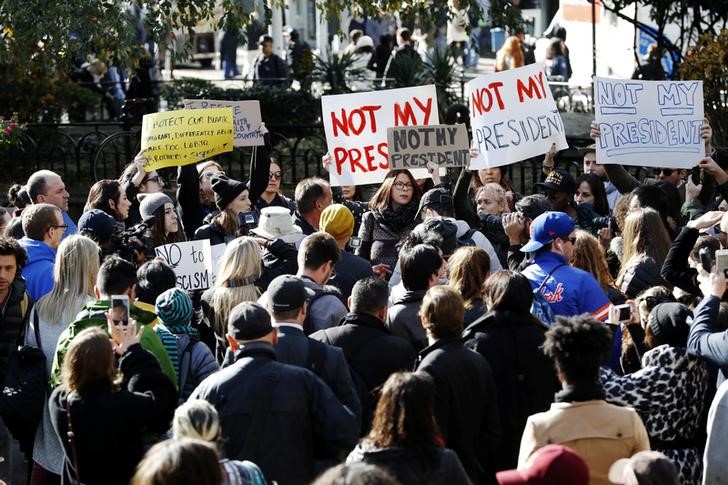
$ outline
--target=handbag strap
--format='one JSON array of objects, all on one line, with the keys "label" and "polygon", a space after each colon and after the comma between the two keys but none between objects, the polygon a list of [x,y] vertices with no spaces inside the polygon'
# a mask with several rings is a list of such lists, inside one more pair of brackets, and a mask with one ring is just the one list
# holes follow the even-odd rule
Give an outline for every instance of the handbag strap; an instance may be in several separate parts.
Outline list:
[{"label": "handbag strap", "polygon": [[541,290],[546,283],[557,269],[561,267],[566,265],[565,263],[561,263],[553,268],[546,276],[537,289],[536,292],[540,294]]},{"label": "handbag strap", "polygon": [[67,435],[72,454],[72,464],[73,470],[77,485],[81,485],[80,474],[80,470],[78,464],[78,460],[77,451],[75,443],[75,435],[73,430],[71,414],[70,407],[70,393],[66,398],[66,412],[68,428]]}]

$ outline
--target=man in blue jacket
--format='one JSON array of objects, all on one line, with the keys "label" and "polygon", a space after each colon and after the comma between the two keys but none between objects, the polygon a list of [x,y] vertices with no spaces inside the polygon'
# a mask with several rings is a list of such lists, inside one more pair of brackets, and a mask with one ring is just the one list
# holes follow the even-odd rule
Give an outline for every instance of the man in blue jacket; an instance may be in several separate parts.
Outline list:
[{"label": "man in blue jacket", "polygon": [[22,225],[25,236],[18,240],[28,254],[28,261],[21,273],[26,281],[26,289],[35,302],[53,289],[53,269],[56,255],[56,251],[62,240],[63,235],[68,226],[63,219],[61,210],[54,205],[43,203],[29,205],[22,213]]}]

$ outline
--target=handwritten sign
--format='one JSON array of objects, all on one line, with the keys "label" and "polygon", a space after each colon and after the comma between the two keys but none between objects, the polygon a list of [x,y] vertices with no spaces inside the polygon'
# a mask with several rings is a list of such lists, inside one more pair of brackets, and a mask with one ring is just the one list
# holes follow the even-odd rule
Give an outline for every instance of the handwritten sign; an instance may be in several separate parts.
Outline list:
[{"label": "handwritten sign", "polygon": [[595,117],[600,129],[600,137],[597,141],[597,162],[604,164],[617,163],[621,164],[671,168],[692,168],[704,155],[704,142],[699,134],[703,121],[703,81],[647,81],[594,78]]},{"label": "handwritten sign", "polygon": [[[328,96],[323,96],[321,100],[324,126],[329,151],[333,159],[329,172],[331,185],[353,185],[379,183],[383,181],[390,168],[387,147],[387,128],[402,126],[417,126],[439,124],[439,119],[436,92],[434,85],[416,87]],[[427,169],[418,169],[412,172],[416,178],[428,177]]]},{"label": "handwritten sign", "polygon": [[387,128],[389,162],[392,169],[402,169],[425,168],[430,161],[441,167],[464,167],[469,165],[469,146],[467,128],[462,124],[456,125],[439,125]]},{"label": "handwritten sign", "polygon": [[260,134],[259,129],[262,122],[262,117],[260,109],[260,102],[257,100],[235,101],[221,100],[199,100],[185,99],[183,102],[185,108],[190,109],[203,109],[212,108],[229,107],[233,109],[234,138],[233,143],[235,147],[262,145],[264,144],[263,135]]},{"label": "handwritten sign", "polygon": [[178,287],[188,291],[209,288],[212,284],[212,259],[210,243],[209,239],[166,244],[155,248],[155,253],[171,266],[175,273]]},{"label": "handwritten sign", "polygon": [[146,149],[149,162],[145,168],[147,172],[167,167],[191,164],[221,153],[233,151],[233,110],[229,107],[224,108],[196,109],[186,109],[149,114],[143,116],[141,135],[141,148]]},{"label": "handwritten sign", "polygon": [[216,281],[216,277],[219,271],[219,267],[220,263],[225,251],[226,247],[225,243],[210,246],[211,252],[211,279],[212,277],[211,285]]},{"label": "handwritten sign", "polygon": [[479,169],[503,166],[546,153],[555,142],[557,149],[568,149],[563,122],[556,106],[541,65],[533,64],[524,67],[478,77],[468,83],[470,95],[470,118],[474,142],[479,151],[478,157],[471,159],[470,169]]}]

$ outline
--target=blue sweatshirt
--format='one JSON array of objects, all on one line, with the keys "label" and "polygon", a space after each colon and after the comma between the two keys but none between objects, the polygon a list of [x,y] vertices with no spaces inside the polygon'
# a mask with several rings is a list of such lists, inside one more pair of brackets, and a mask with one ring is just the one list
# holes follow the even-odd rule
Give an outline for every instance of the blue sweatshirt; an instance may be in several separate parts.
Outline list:
[{"label": "blue sweatshirt", "polygon": [[711,294],[703,299],[693,312],[693,323],[690,329],[687,346],[688,353],[701,358],[719,367],[718,386],[728,377],[728,330],[716,331],[712,326],[718,319],[720,300]]},{"label": "blue sweatshirt", "polygon": [[28,254],[28,262],[21,272],[26,281],[26,288],[33,300],[37,301],[43,296],[51,291],[53,287],[53,269],[56,255],[56,251],[44,242],[31,239],[27,237],[23,237],[18,241],[25,249]]}]

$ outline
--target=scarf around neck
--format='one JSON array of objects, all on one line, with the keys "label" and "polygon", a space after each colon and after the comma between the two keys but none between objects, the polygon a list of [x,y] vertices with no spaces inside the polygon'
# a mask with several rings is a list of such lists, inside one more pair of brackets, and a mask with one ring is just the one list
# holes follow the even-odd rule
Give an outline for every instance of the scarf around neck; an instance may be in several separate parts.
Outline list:
[{"label": "scarf around neck", "polygon": [[418,210],[418,204],[413,201],[404,206],[400,206],[396,209],[388,208],[384,210],[378,210],[374,211],[375,218],[379,224],[384,226],[394,233],[399,234],[415,226],[415,216]]}]

